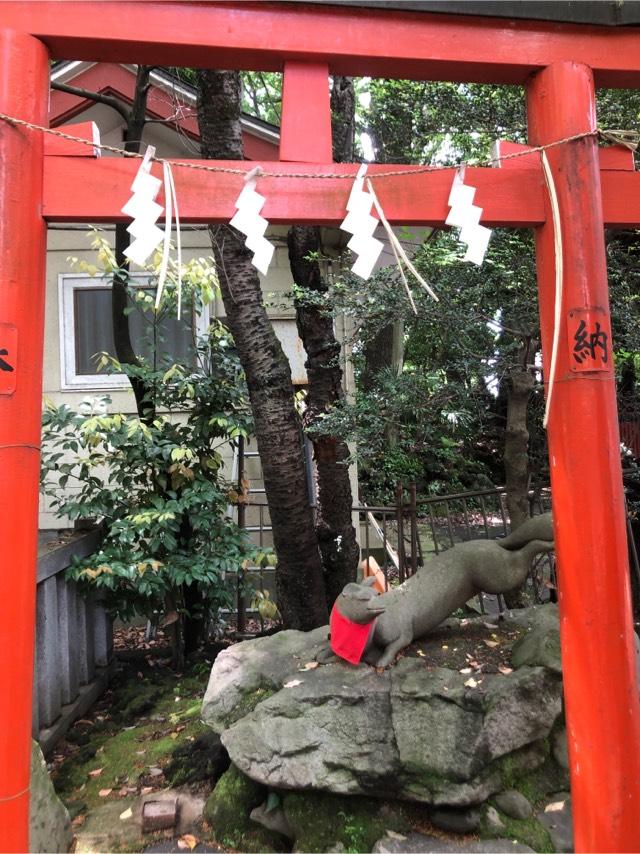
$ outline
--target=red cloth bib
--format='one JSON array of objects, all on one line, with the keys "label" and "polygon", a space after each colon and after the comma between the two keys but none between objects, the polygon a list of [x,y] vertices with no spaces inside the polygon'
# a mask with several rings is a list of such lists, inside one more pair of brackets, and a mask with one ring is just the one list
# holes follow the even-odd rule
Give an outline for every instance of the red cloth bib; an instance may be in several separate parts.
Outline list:
[{"label": "red cloth bib", "polygon": [[367,624],[361,624],[351,621],[342,615],[334,605],[330,618],[330,645],[334,653],[353,664],[359,664],[370,635],[374,628],[375,620]]}]

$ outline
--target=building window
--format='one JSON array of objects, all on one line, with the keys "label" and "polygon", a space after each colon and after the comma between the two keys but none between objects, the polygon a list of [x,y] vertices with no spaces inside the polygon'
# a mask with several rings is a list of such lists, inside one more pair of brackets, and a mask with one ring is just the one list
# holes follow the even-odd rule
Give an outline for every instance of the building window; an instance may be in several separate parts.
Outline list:
[{"label": "building window", "polygon": [[[111,284],[109,279],[78,274],[60,274],[59,279],[60,334],[62,389],[126,388],[129,380],[122,374],[109,374],[99,370],[97,355],[103,352],[115,355],[111,314]],[[142,310],[139,304],[132,300],[129,322],[133,347],[139,357],[150,361],[155,351],[156,364],[160,370],[169,360],[187,363],[194,360],[196,337],[206,329],[208,318],[202,315],[195,321],[193,311],[184,311],[180,323],[174,318],[167,318],[154,329],[150,313]],[[130,277],[134,285],[154,293],[155,289],[150,283],[150,276],[139,275]]]}]

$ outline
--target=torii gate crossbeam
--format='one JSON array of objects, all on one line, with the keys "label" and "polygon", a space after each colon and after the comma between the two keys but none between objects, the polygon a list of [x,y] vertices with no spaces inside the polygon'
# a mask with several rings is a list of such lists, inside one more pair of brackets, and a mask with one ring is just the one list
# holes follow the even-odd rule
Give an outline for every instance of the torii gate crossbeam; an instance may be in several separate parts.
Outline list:
[{"label": "torii gate crossbeam", "polygon": [[[433,79],[527,83],[530,142],[539,144],[594,131],[596,126],[594,77],[599,85],[636,86],[640,83],[640,31],[396,12],[272,3],[84,0],[66,6],[52,0],[0,4],[0,113],[46,125],[49,57],[273,70],[285,68],[283,118],[282,162],[268,167],[303,172],[305,159],[316,163],[331,141],[316,129],[328,127],[326,114],[302,130],[294,118],[300,97],[325,109],[328,72]],[[640,844],[640,709],[636,679],[613,366],[610,359],[584,371],[571,361],[572,323],[598,323],[610,335],[603,225],[638,225],[638,176],[624,168],[610,168],[593,135],[548,150],[558,192],[564,247],[564,289],[557,381],[548,432],[554,499],[555,532],[560,571],[561,632],[576,845],[577,851],[637,851]],[[0,540],[3,556],[0,591],[0,842],[4,851],[27,851],[30,714],[33,646],[46,219],[116,219],[135,167],[129,162],[45,156],[41,133],[0,121],[0,332],[6,337],[11,373],[0,373],[0,457],[4,482],[0,491]],[[535,227],[544,364],[548,365],[554,321],[554,233],[540,170],[523,161],[521,170],[476,170],[473,177],[489,223]],[[347,199],[349,180],[265,179],[274,208],[264,212],[278,222],[335,222]],[[444,173],[378,180],[382,202],[393,221],[441,223],[446,215]],[[189,221],[222,219],[242,177],[199,173],[196,181],[177,168],[179,193]],[[212,185],[221,188],[221,199],[211,204]]]}]

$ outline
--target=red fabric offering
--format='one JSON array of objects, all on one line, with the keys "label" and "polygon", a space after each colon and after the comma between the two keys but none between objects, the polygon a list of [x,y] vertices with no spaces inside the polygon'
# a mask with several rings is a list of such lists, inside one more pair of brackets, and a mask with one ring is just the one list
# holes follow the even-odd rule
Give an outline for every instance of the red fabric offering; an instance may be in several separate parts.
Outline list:
[{"label": "red fabric offering", "polygon": [[334,605],[330,618],[330,643],[332,651],[337,655],[351,663],[358,664],[360,661],[370,635],[373,630],[375,621],[363,625],[352,621],[343,616]]}]

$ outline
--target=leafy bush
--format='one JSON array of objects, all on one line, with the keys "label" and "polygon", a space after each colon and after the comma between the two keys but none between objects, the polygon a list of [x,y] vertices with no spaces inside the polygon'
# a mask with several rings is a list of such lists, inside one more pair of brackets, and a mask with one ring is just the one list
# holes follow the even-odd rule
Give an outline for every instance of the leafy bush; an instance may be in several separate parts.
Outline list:
[{"label": "leafy bush", "polygon": [[[74,520],[91,518],[104,523],[105,535],[99,550],[89,557],[75,562],[69,573],[84,589],[97,591],[111,614],[127,620],[138,614],[154,619],[165,613],[165,623],[177,624],[185,614],[203,617],[222,606],[231,605],[237,573],[254,551],[244,532],[227,516],[228,505],[239,498],[221,473],[223,447],[250,430],[250,415],[244,382],[229,334],[219,321],[211,322],[206,336],[198,342],[192,364],[151,365],[143,360],[136,366],[120,365],[112,355],[100,354],[100,365],[107,370],[143,378],[156,407],[152,420],[109,411],[110,397],[87,398],[77,413],[66,406],[47,406],[43,415],[43,487],[60,515]],[[148,300],[150,294],[131,287],[131,298]]]}]

